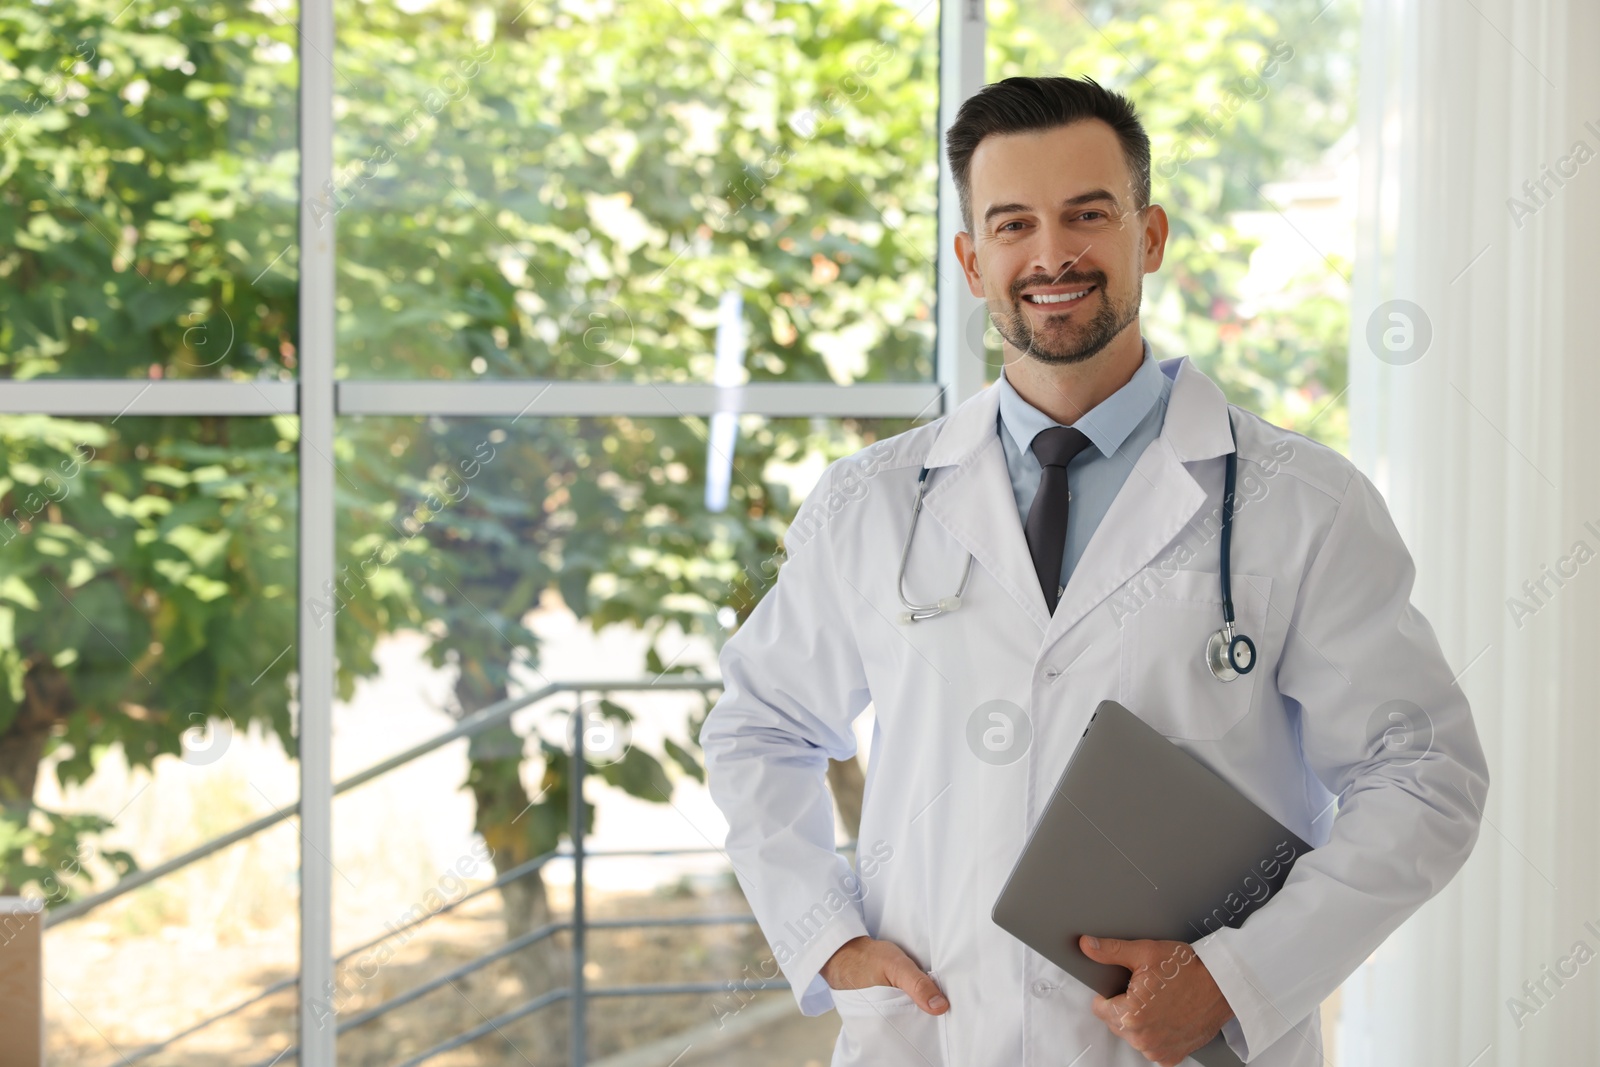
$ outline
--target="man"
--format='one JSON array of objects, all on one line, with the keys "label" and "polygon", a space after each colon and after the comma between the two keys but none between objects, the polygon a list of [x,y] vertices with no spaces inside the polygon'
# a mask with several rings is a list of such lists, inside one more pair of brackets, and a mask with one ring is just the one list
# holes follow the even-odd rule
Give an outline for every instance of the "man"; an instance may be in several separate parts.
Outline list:
[{"label": "man", "polygon": [[[1086,79],[1014,78],[986,87],[963,105],[946,142],[966,229],[954,239],[972,293],[983,296],[1005,344],[1002,378],[948,415],[832,464],[795,518],[780,579],[721,653],[725,690],[701,732],[712,795],[729,820],[728,855],[803,1012],[841,1011],[834,1065],[1175,1065],[1221,1032],[1242,1060],[1277,1067],[1321,1064],[1318,1006],[1402,921],[1453,877],[1475,842],[1489,778],[1467,704],[1427,622],[1408,602],[1415,569],[1374,486],[1337,453],[1226,404],[1219,389],[1184,358],[1157,363],[1139,328],[1142,276],[1160,269],[1169,222],[1150,198],[1150,144],[1130,102]],[[1298,858],[1285,885],[1238,928],[1220,928],[1193,943],[1082,939],[1085,954],[1132,971],[1129,993],[1102,999],[993,924],[989,910],[1096,705],[1114,697],[1222,775],[1316,849]],[[1223,683],[1204,666],[1205,640],[1222,625],[1217,528],[1226,455],[1237,450],[1240,500],[1230,554],[1238,627],[1256,643],[1256,668]],[[876,717],[855,870],[835,853],[825,760],[855,756],[854,720],[870,701]]]}]

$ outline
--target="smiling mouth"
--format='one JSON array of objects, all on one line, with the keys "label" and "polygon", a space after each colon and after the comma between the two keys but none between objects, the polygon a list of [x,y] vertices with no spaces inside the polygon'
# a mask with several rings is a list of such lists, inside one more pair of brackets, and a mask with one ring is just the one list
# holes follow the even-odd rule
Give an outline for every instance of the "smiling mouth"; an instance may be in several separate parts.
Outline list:
[{"label": "smiling mouth", "polygon": [[1022,299],[1034,306],[1049,308],[1059,308],[1069,306],[1080,301],[1096,290],[1097,286],[1091,285],[1087,288],[1075,293],[1049,294],[1025,294]]}]

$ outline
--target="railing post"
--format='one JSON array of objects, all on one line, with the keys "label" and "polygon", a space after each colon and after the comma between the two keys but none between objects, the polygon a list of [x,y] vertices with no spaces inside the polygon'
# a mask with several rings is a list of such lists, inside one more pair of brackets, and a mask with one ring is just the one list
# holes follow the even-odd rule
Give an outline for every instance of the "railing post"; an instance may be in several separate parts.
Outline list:
[{"label": "railing post", "polygon": [[573,887],[572,920],[573,994],[571,1010],[571,1067],[586,1067],[586,1008],[585,969],[586,935],[584,899],[584,799],[583,790],[586,770],[584,706],[580,691],[573,713],[573,739],[571,748],[570,817],[569,833],[573,850]]},{"label": "railing post", "polygon": [[0,1036],[0,1067],[43,1067],[42,993],[42,901],[15,897],[0,897]]}]

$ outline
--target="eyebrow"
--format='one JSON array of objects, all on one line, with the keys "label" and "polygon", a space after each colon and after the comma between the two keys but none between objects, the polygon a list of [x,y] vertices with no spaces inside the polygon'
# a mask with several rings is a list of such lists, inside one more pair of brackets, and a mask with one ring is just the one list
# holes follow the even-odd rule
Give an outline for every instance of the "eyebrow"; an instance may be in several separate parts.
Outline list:
[{"label": "eyebrow", "polygon": [[[1115,195],[1104,189],[1096,189],[1064,200],[1061,205],[1064,209],[1091,202],[1108,201],[1113,205],[1120,204]],[[984,213],[983,221],[987,225],[994,216],[999,215],[1033,210],[1030,206],[1020,203],[1009,203],[990,206]]]}]

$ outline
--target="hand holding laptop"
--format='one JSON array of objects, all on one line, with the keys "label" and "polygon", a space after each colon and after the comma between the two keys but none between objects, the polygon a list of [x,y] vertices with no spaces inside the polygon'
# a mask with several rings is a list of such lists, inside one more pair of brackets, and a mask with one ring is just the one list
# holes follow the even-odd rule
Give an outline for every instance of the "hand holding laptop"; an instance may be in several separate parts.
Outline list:
[{"label": "hand holding laptop", "polygon": [[1189,944],[1180,941],[1124,940],[1083,935],[1078,943],[1082,951],[1095,962],[1125,967],[1132,973],[1126,992],[1110,999],[1095,994],[1091,1009],[1118,1037],[1161,1067],[1175,1067],[1191,1053],[1209,1043],[1234,1014],[1204,964]]}]

